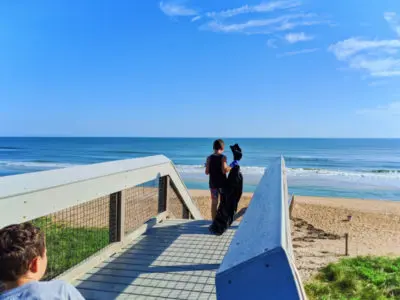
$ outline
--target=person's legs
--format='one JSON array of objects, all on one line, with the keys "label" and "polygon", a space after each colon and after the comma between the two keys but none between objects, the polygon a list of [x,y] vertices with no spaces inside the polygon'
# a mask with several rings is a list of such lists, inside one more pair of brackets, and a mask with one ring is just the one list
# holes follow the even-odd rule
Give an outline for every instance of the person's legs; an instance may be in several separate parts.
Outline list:
[{"label": "person's legs", "polygon": [[214,188],[212,188],[211,190],[210,188],[211,196],[211,214],[212,220],[214,220],[216,216],[218,205],[219,192],[218,189]]}]

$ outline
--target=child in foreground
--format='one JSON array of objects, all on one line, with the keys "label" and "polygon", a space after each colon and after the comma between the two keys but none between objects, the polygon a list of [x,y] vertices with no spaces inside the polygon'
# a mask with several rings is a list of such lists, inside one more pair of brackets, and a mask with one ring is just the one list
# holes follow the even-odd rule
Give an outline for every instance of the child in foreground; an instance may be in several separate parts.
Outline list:
[{"label": "child in foreground", "polygon": [[51,300],[55,299],[78,300],[84,299],[77,289],[68,283],[58,280],[43,282],[38,282],[44,276],[47,266],[47,257],[44,233],[38,228],[29,223],[11,225],[0,230],[0,281],[3,285],[4,291],[0,291],[0,300],[33,299],[42,299]]}]

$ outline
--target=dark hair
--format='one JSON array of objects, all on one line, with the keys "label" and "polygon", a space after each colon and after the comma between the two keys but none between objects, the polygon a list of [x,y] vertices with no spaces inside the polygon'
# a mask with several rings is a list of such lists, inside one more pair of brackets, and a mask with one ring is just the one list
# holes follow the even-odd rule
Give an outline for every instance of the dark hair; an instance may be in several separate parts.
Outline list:
[{"label": "dark hair", "polygon": [[216,150],[220,150],[224,148],[224,141],[221,139],[217,139],[219,140],[215,140],[213,144],[213,149]]},{"label": "dark hair", "polygon": [[22,276],[27,273],[30,264],[35,257],[39,256],[43,257],[45,249],[45,240],[43,232],[32,224],[30,223],[24,223],[22,224],[17,224],[8,226],[0,230],[0,281],[10,281],[12,282],[17,280]]}]

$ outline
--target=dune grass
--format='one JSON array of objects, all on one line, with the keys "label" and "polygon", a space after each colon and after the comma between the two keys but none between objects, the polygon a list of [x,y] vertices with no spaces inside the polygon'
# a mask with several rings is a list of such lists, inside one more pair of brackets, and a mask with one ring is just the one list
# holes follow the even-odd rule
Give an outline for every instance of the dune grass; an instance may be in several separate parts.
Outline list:
[{"label": "dune grass", "polygon": [[358,258],[342,259],[338,263],[330,264],[321,270],[315,278],[305,285],[306,292],[310,300],[375,300],[400,299],[400,258],[376,257],[356,257]]},{"label": "dune grass", "polygon": [[33,221],[34,224],[44,230],[46,237],[46,244],[48,260],[48,268],[44,279],[47,280],[54,278],[70,268],[76,265],[103,248],[109,244],[109,232],[107,228],[74,227],[54,222],[51,218],[43,217]]}]

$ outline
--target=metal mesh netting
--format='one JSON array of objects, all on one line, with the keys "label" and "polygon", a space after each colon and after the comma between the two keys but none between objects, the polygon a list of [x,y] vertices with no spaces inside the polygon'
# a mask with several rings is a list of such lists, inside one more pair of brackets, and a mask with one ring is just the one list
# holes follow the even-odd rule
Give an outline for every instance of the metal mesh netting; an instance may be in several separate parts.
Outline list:
[{"label": "metal mesh netting", "polygon": [[45,232],[48,261],[47,271],[44,279],[47,280],[54,278],[70,268],[76,265],[103,248],[109,244],[109,197],[106,196],[54,213],[34,220],[31,222]]},{"label": "metal mesh netting", "polygon": [[175,218],[182,219],[187,219],[191,216],[189,216],[189,212],[180,196],[179,195],[176,191],[176,189],[172,182],[171,182],[168,188],[168,207],[167,205],[168,210]]},{"label": "metal mesh netting", "polygon": [[122,197],[124,197],[125,203],[125,233],[129,233],[133,231],[150,219],[154,217],[158,214],[158,197],[159,193],[158,184],[158,180],[153,180],[143,184],[127,189],[122,192]]},{"label": "metal mesh netting", "polygon": [[[118,227],[116,220],[119,219],[112,208],[118,197],[122,197],[125,211],[124,223],[125,233],[130,233],[161,212],[165,210],[165,204],[160,206],[159,195],[159,180],[156,179],[120,192],[95,199],[36,219],[31,222],[45,233],[48,262],[47,272],[44,279],[49,280],[54,278],[85,260],[111,243]],[[189,218],[190,214],[172,182],[166,188],[168,196],[167,209],[176,219]]]}]

